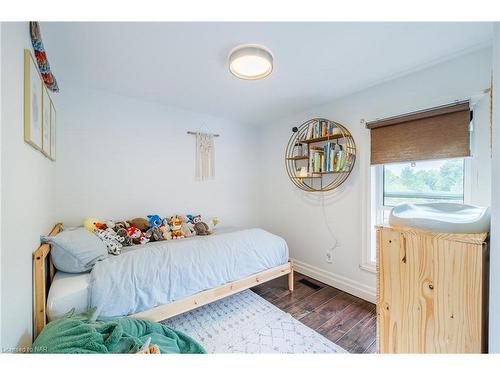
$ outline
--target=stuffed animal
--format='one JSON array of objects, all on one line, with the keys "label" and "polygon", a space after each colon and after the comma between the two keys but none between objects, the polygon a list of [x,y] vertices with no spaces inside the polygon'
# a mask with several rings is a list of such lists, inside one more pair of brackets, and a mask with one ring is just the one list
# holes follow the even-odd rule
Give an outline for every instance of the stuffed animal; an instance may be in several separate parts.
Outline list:
[{"label": "stuffed animal", "polygon": [[163,233],[160,229],[159,225],[154,227],[152,227],[145,233],[143,234],[151,241],[159,241],[164,240]]},{"label": "stuffed animal", "polygon": [[103,223],[105,224],[107,228],[110,228],[114,230],[114,229],[116,225],[117,224],[113,221],[111,220],[107,220]]},{"label": "stuffed animal", "polygon": [[107,230],[108,228],[113,230],[116,232],[121,228],[126,226],[126,222],[115,222],[111,220],[106,220],[102,222],[100,221],[99,221],[95,223],[96,228],[99,229],[103,230]]},{"label": "stuffed animal", "polygon": [[151,344],[151,337],[149,337],[143,345],[136,353],[137,354],[161,354],[159,346],[155,344]]},{"label": "stuffed animal", "polygon": [[140,229],[135,227],[136,226],[130,226],[127,230],[128,235],[132,238],[133,243],[137,245],[142,244],[149,242],[149,240]]},{"label": "stuffed animal", "polygon": [[159,227],[159,229],[162,233],[163,239],[166,240],[171,240],[172,238],[172,234],[169,225],[163,225]]},{"label": "stuffed animal", "polygon": [[131,227],[132,226],[138,228],[140,231],[145,232],[150,228],[149,222],[147,219],[141,218],[135,218],[133,219],[128,221]]},{"label": "stuffed animal", "polygon": [[118,255],[121,253],[121,249],[123,245],[120,242],[117,238],[116,233],[111,229],[109,228],[105,230],[101,229],[97,229],[93,232],[104,242],[108,250],[108,253],[114,255]]},{"label": "stuffed animal", "polygon": [[115,229],[118,228],[118,229],[116,232],[116,237],[117,239],[124,247],[133,245],[133,243],[132,239],[125,228],[119,228],[116,226],[115,225]]},{"label": "stuffed animal", "polygon": [[182,229],[182,220],[177,216],[172,216],[169,220],[168,222],[171,230],[172,239],[176,239],[183,238],[185,237],[181,229]]},{"label": "stuffed animal", "polygon": [[105,223],[100,222],[96,222],[98,223],[95,223],[96,228],[101,230],[105,230],[109,228],[108,227]]},{"label": "stuffed animal", "polygon": [[186,220],[186,224],[187,226],[193,234],[194,235],[196,235],[196,233],[194,229],[194,224],[192,222],[193,215],[189,214],[188,214],[185,216]]},{"label": "stuffed animal", "polygon": [[218,218],[219,217],[213,217],[208,223],[209,231],[213,233],[215,229],[215,228],[220,222]]},{"label": "stuffed animal", "polygon": [[101,224],[102,224],[99,219],[91,217],[89,217],[84,220],[83,225],[88,231],[92,232],[96,231]]},{"label": "stuffed animal", "polygon": [[187,222],[187,218],[182,215],[176,215],[182,220],[181,229],[182,233],[183,231],[184,237],[190,237],[195,235],[195,232],[193,227],[192,226],[190,227]]},{"label": "stuffed animal", "polygon": [[115,223],[114,229],[116,232],[120,229],[125,229],[131,226],[130,225],[127,221],[120,221]]},{"label": "stuffed animal", "polygon": [[192,220],[194,225],[194,229],[197,235],[207,235],[211,234],[211,233],[207,224],[202,221],[201,216],[202,215],[195,215]]},{"label": "stuffed animal", "polygon": [[147,217],[149,220],[149,227],[151,228],[160,227],[158,226],[162,225],[162,220],[160,216],[155,214],[156,215],[147,215]]},{"label": "stuffed animal", "polygon": [[157,241],[159,241],[164,240],[163,233],[160,229],[160,226],[149,229],[152,231],[152,237]]}]

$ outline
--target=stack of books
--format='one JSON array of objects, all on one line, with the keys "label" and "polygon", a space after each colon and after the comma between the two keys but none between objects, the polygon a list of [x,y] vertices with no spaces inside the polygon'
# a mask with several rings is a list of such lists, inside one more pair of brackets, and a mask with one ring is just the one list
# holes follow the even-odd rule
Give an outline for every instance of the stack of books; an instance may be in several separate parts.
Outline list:
[{"label": "stack of books", "polygon": [[319,173],[323,172],[324,156],[324,149],[318,146],[310,146],[309,151],[309,173],[313,174],[314,173]]},{"label": "stack of books", "polygon": [[340,172],[350,168],[353,162],[353,155],[343,150],[341,146],[334,142],[326,142],[323,147],[315,146],[310,146],[309,159],[309,173],[313,174],[315,173]]},{"label": "stack of books", "polygon": [[305,134],[305,139],[311,139],[330,136],[337,135],[341,133],[339,128],[331,122],[327,120],[317,120],[317,121],[310,123],[307,131]]}]

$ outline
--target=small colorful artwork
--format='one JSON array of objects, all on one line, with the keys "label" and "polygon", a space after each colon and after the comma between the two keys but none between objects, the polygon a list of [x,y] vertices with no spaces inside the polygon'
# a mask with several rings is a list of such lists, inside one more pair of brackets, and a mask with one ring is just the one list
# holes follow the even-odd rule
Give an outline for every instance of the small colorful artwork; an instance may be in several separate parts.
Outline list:
[{"label": "small colorful artwork", "polygon": [[30,32],[31,40],[39,70],[46,87],[53,92],[59,92],[59,88],[56,80],[51,70],[50,65],[48,61],[47,55],[43,45],[40,29],[39,22],[30,22]]}]

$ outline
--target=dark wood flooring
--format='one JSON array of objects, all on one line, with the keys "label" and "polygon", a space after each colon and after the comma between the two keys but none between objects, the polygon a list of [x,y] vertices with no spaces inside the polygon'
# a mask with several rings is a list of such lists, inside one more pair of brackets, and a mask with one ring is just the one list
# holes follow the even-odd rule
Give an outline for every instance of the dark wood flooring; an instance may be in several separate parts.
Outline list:
[{"label": "dark wood flooring", "polygon": [[[351,353],[376,353],[376,316],[375,305],[366,301],[301,274],[295,272],[294,293],[289,292],[287,286],[287,277],[278,278],[251,289],[256,293],[284,311],[289,313],[294,317]],[[307,280],[320,287],[314,288],[299,281],[303,279]]]}]

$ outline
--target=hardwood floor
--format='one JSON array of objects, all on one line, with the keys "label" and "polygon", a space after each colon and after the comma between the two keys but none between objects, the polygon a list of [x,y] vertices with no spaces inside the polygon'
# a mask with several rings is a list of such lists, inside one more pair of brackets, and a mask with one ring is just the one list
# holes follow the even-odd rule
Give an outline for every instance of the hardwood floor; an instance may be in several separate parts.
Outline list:
[{"label": "hardwood floor", "polygon": [[[295,289],[293,293],[287,291],[287,277],[275,279],[251,289],[256,293],[310,327],[348,351],[352,353],[376,353],[376,318],[375,305],[306,276],[296,272],[294,285]],[[319,289],[301,282],[302,278],[319,286]]]}]

